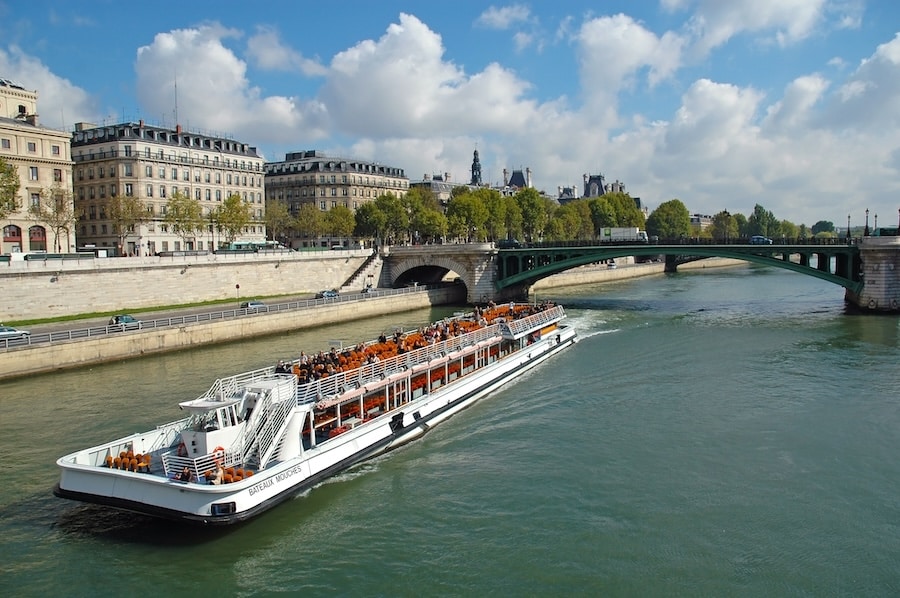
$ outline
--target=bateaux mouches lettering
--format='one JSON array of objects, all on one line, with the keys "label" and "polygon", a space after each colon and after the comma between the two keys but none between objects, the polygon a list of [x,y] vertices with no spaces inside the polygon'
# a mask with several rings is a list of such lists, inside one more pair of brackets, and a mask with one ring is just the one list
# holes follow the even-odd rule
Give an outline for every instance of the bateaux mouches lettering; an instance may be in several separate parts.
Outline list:
[{"label": "bateaux mouches lettering", "polygon": [[249,488],[249,495],[252,496],[261,491],[285,480],[302,471],[302,465],[296,465],[284,471],[283,471],[268,479],[264,480]]}]

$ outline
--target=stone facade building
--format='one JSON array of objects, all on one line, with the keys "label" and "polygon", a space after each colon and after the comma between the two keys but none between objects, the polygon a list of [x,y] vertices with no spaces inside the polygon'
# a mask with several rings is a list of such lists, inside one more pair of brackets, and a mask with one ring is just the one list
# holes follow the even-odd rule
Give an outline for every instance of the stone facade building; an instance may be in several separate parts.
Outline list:
[{"label": "stone facade building", "polygon": [[57,214],[72,213],[72,167],[70,151],[70,137],[67,132],[44,127],[38,124],[37,103],[38,94],[5,79],[0,79],[0,155],[17,169],[20,185],[16,202],[18,209],[14,210],[5,218],[0,239],[0,254],[39,252],[66,253],[75,251],[75,230],[72,224],[51,226],[51,223],[38,220],[29,211],[29,207],[52,201],[60,202]]},{"label": "stone facade building", "polygon": [[[111,249],[113,255],[148,255],[171,251],[206,251],[216,249],[224,240],[215,219],[217,210],[230,195],[237,195],[249,206],[251,221],[235,241],[265,241],[265,211],[264,162],[255,147],[231,139],[206,135],[183,130],[179,124],[174,129],[147,125],[141,121],[102,126],[78,123],[72,136],[73,180],[75,203],[81,214],[77,229],[78,244]],[[177,191],[200,201],[204,218],[210,220],[204,229],[187,238],[175,234],[165,220],[168,201]],[[148,213],[147,220],[129,231],[123,247],[118,247],[119,235],[110,213],[110,205],[117,196],[136,197],[145,205]]]},{"label": "stone facade building", "polygon": [[[303,204],[312,204],[324,213],[339,206],[345,207],[355,212],[358,207],[384,194],[391,194],[402,198],[410,188],[409,180],[403,169],[363,160],[327,156],[324,152],[315,150],[287,153],[283,161],[266,163],[265,170],[267,201],[285,202],[290,213],[295,217]],[[327,244],[331,241],[313,239],[304,241],[294,240],[291,245],[303,246]]]}]

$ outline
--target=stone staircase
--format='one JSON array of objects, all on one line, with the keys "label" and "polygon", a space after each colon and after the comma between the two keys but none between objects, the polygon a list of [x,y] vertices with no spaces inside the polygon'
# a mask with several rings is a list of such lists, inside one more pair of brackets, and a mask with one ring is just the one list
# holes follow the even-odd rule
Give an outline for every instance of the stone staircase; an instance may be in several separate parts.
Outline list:
[{"label": "stone staircase", "polygon": [[382,272],[384,265],[384,261],[379,252],[373,252],[359,268],[346,280],[342,286],[338,289],[340,293],[359,293],[366,285],[370,284],[374,287],[380,286]]}]

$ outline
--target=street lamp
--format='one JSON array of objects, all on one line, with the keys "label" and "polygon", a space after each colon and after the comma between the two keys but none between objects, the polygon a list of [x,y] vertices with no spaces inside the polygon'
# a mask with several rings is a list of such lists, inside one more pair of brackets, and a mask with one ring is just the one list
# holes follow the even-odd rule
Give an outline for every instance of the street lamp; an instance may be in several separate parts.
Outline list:
[{"label": "street lamp", "polygon": [[878,213],[874,214],[874,221],[873,230],[876,231],[877,231],[877,218],[878,218],[877,214]]},{"label": "street lamp", "polygon": [[866,219],[865,221],[864,236],[869,236],[870,232],[868,224],[869,214],[869,209],[865,210]]},{"label": "street lamp", "polygon": [[851,237],[850,228],[850,215],[848,214],[847,234],[847,237],[848,241],[849,241]]}]

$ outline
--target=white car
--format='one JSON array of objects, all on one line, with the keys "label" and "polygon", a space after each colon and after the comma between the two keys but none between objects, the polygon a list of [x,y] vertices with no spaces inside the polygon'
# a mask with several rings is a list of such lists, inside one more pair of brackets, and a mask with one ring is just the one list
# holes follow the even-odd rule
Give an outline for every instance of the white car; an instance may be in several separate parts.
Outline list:
[{"label": "white car", "polygon": [[4,340],[25,339],[29,337],[30,333],[29,331],[21,330],[8,326],[0,326],[0,340]]}]

